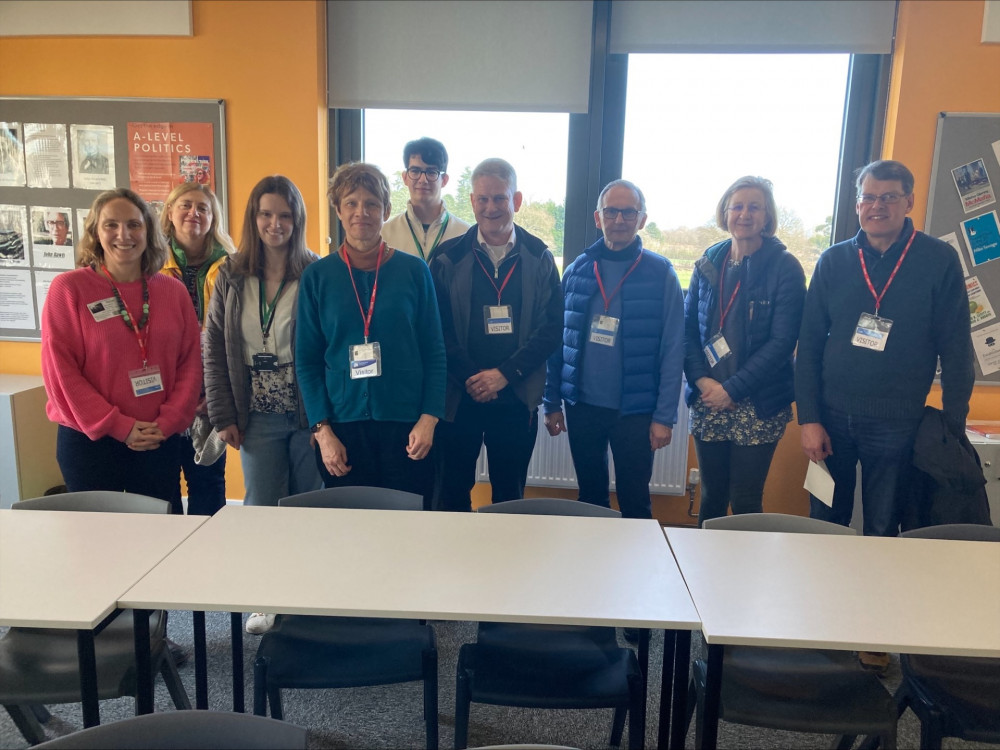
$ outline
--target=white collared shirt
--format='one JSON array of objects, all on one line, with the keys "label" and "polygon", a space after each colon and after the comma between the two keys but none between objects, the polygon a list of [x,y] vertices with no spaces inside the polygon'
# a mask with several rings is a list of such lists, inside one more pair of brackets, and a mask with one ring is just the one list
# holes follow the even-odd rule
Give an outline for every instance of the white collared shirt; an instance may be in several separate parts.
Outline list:
[{"label": "white collared shirt", "polygon": [[498,246],[489,245],[482,234],[481,229],[477,231],[477,239],[480,245],[489,255],[496,269],[498,269],[505,257],[509,254],[516,244],[516,233],[513,225],[510,234],[505,244]]}]

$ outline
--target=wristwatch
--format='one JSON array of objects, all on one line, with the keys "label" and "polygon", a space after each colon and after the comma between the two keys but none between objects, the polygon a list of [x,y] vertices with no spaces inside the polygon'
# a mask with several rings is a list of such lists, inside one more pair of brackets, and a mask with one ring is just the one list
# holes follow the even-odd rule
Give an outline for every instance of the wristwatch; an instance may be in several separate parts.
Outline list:
[{"label": "wristwatch", "polygon": [[329,419],[323,419],[311,426],[311,432],[316,433],[324,426],[329,426],[330,424]]}]

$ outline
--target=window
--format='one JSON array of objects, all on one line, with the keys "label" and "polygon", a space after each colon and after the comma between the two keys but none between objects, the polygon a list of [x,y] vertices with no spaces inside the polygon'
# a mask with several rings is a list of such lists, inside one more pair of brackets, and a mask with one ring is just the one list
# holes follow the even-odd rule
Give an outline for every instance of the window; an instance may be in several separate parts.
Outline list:
[{"label": "window", "polygon": [[694,264],[708,246],[729,236],[715,224],[715,206],[726,188],[741,175],[759,175],[772,180],[779,211],[778,237],[801,262],[808,277],[820,252],[830,245],[850,54],[630,54],[629,59],[622,174],[644,189],[649,217],[642,237],[647,247],[672,259],[685,289]]},{"label": "window", "polygon": [[517,224],[544,240],[557,257],[562,256],[569,114],[546,113],[366,109],[363,114],[363,152],[365,161],[378,165],[389,178],[392,191],[392,211],[394,215],[403,209],[409,194],[401,179],[403,147],[408,141],[424,136],[434,137],[444,143],[449,155],[449,180],[442,193],[449,211],[470,223],[475,223],[469,199],[471,171],[484,158],[499,157],[511,163],[517,173],[518,187],[525,198],[515,218]]}]

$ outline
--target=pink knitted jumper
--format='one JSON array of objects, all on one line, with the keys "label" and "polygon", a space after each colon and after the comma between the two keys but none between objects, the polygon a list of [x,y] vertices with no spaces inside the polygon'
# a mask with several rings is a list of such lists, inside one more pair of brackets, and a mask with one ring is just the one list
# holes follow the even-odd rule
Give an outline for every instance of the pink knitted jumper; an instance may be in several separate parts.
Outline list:
[{"label": "pink knitted jumper", "polygon": [[[163,391],[138,397],[133,392],[128,372],[141,368],[143,363],[136,335],[117,314],[98,322],[88,305],[115,297],[109,279],[100,271],[84,268],[56,275],[49,289],[42,315],[42,372],[48,397],[46,410],[49,420],[84,433],[93,440],[108,436],[124,442],[136,420],[156,422],[166,437],[183,431],[191,424],[202,385],[199,325],[184,284],[159,273],[149,278],[149,322],[142,332],[147,334],[148,366],[159,366],[163,384]],[[135,321],[142,315],[142,282],[115,283]]]}]

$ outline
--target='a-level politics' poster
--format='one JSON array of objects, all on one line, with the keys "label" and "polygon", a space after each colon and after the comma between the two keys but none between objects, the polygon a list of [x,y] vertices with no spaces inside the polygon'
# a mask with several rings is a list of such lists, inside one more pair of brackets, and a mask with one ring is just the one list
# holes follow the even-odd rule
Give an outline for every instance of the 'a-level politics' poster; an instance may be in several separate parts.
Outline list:
[{"label": "'a-level politics' poster", "polygon": [[128,122],[128,157],[131,188],[149,202],[160,207],[174,187],[184,182],[196,182],[207,185],[215,192],[214,133],[212,123]]}]

